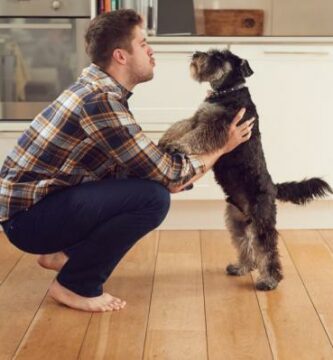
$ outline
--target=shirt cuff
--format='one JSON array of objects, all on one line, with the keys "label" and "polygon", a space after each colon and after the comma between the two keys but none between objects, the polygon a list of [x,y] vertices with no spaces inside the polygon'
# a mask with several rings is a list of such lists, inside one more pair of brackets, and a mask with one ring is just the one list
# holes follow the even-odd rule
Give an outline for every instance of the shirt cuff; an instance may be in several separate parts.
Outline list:
[{"label": "shirt cuff", "polygon": [[198,157],[194,155],[189,155],[187,156],[191,163],[195,171],[195,175],[202,174],[206,172],[206,167],[204,162]]}]

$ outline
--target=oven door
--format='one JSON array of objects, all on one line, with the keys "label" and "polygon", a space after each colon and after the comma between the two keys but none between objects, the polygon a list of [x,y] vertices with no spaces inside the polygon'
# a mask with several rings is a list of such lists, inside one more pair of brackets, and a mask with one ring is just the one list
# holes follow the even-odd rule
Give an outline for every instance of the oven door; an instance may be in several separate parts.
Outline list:
[{"label": "oven door", "polygon": [[84,48],[84,34],[89,23],[89,18],[33,18],[0,18],[0,121],[7,120],[31,120],[45,107],[51,102],[67,87],[76,80],[83,67],[87,66],[89,61]]}]

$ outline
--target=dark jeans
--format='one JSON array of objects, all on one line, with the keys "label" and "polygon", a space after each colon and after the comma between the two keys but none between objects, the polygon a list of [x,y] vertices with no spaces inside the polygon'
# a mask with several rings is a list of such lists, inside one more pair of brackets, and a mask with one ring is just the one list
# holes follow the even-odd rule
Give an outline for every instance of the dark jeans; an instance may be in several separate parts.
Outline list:
[{"label": "dark jeans", "polygon": [[106,179],[99,181],[86,183],[66,188],[52,193],[25,211],[19,212],[3,224],[4,231],[12,243],[23,251],[38,254],[44,254],[64,251],[70,258],[58,274],[57,279],[60,284],[78,294],[88,297],[99,296],[103,291],[102,286],[118,263],[128,250],[142,237],[161,223],[169,210],[170,202],[170,195],[168,190],[163,186],[153,181],[138,179]]}]

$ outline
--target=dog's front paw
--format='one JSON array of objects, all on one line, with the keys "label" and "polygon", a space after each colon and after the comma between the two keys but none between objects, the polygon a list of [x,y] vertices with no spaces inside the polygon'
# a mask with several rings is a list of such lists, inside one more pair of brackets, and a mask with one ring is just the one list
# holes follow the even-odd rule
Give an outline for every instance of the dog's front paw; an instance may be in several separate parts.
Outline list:
[{"label": "dog's front paw", "polygon": [[241,276],[246,274],[251,271],[247,268],[245,266],[241,266],[232,264],[229,264],[226,268],[226,272],[228,275],[237,276]]},{"label": "dog's front paw", "polygon": [[239,271],[239,267],[238,266],[233,264],[229,264],[226,268],[226,273],[229,275],[235,276],[239,276],[240,275]]},{"label": "dog's front paw", "polygon": [[167,143],[162,139],[161,138],[158,142],[158,144],[157,144],[159,148],[165,151],[167,151]]},{"label": "dog's front paw", "polygon": [[260,291],[267,291],[275,289],[278,285],[278,283],[280,282],[273,278],[267,278],[269,279],[262,280],[258,280],[255,285],[256,289]]},{"label": "dog's front paw", "polygon": [[177,153],[183,153],[187,154],[188,153],[188,149],[187,148],[184,144],[177,142],[171,142],[165,146],[166,151],[172,154]]}]

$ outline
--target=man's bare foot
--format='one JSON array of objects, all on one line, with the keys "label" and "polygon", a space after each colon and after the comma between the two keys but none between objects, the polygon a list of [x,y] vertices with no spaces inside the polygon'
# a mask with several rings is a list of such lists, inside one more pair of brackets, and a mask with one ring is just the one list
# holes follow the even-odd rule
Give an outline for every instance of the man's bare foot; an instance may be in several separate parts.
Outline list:
[{"label": "man's bare foot", "polygon": [[49,289],[49,293],[51,297],[57,301],[70,307],[76,309],[92,312],[101,312],[117,310],[124,308],[126,302],[114,297],[107,293],[103,293],[103,294],[97,297],[84,297],[79,295],[64,287],[56,280],[54,280]]},{"label": "man's bare foot", "polygon": [[47,254],[38,256],[38,257],[37,261],[39,265],[47,269],[51,269],[53,270],[60,271],[63,266],[67,262],[68,258],[63,252],[56,252],[58,253]]}]

